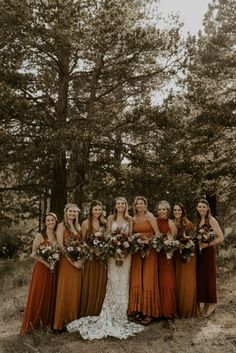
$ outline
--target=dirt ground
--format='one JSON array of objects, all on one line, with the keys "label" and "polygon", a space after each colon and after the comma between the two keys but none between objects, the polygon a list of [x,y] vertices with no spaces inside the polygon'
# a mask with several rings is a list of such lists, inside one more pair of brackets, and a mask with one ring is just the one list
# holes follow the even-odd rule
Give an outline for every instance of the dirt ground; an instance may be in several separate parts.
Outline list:
[{"label": "dirt ground", "polygon": [[96,353],[100,352],[105,353],[173,353],[224,353],[229,353],[236,352],[236,273],[235,269],[231,269],[224,266],[218,266],[218,303],[216,312],[209,318],[181,319],[154,322],[142,332],[126,340],[119,340],[111,337],[102,340],[86,341],[82,340],[78,333],[70,334],[71,333],[56,334],[37,332],[20,338],[18,335],[28,289],[28,284],[33,263],[29,260],[20,262],[10,261],[0,263],[0,300],[1,304],[0,309],[0,353],[30,353],[34,352],[41,353]]}]

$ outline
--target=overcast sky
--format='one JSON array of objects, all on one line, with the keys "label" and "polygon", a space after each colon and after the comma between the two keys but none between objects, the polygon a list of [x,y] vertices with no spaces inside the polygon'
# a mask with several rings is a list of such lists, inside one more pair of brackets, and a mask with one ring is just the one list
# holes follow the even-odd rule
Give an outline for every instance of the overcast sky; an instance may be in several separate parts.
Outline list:
[{"label": "overcast sky", "polygon": [[183,29],[183,34],[187,35],[187,32],[191,32],[191,34],[197,34],[200,29],[202,29],[202,21],[205,14],[208,8],[208,4],[212,0],[160,0],[159,8],[165,16],[169,13],[173,12],[174,13],[178,13],[180,17],[181,21],[185,22]]}]

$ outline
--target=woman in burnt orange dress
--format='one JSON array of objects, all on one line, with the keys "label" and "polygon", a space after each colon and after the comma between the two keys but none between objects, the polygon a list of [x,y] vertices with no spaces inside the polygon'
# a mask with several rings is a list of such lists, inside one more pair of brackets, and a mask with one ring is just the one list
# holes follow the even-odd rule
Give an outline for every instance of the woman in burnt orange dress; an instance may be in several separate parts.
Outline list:
[{"label": "woman in burnt orange dress", "polygon": [[[58,269],[58,282],[56,303],[53,329],[58,330],[64,330],[66,325],[70,322],[78,318],[80,309],[81,299],[82,278],[81,267],[81,262],[73,260],[67,256],[66,251],[60,258]],[[79,241],[82,239],[80,226],[78,222],[78,216],[79,210],[77,205],[69,203],[64,207],[64,220],[58,225],[56,233],[58,243],[62,250],[65,250],[65,242],[71,239],[78,239]]]},{"label": "woman in burnt orange dress", "polygon": [[45,217],[45,221],[44,223],[45,227],[40,234],[37,234],[34,240],[33,245],[32,257],[35,258],[36,262],[32,274],[27,303],[20,332],[20,336],[28,332],[39,329],[51,329],[53,324],[55,303],[56,294],[57,274],[56,268],[52,272],[50,264],[35,254],[37,250],[42,244],[55,244],[56,240],[56,236],[55,232],[57,224],[57,216],[53,213],[48,213]]},{"label": "woman in burnt orange dress", "polygon": [[[84,269],[83,285],[82,290],[81,304],[80,317],[87,316],[96,316],[100,314],[101,308],[104,300],[106,287],[107,275],[107,270],[104,264],[95,259],[91,261],[86,261]],[[102,205],[100,201],[95,200],[91,202],[89,212],[88,218],[84,220],[81,227],[82,231],[82,238],[89,242],[90,239],[103,236],[106,229],[106,223],[102,213],[103,212]]]},{"label": "woman in burnt orange dress", "polygon": [[197,203],[197,231],[199,232],[203,231],[205,234],[209,234],[209,232],[214,232],[215,236],[215,239],[211,241],[199,241],[199,249],[197,261],[197,303],[203,305],[202,312],[203,316],[207,317],[214,312],[217,300],[216,281],[216,262],[215,245],[222,243],[224,239],[222,231],[217,221],[211,214],[209,204],[206,199],[200,199]]},{"label": "woman in burnt orange dress", "polygon": [[[196,255],[194,250],[194,256],[190,256],[187,261],[183,257],[179,252],[176,252],[174,257],[176,278],[176,282],[177,290],[176,288],[177,300],[177,313],[179,317],[187,318],[195,316],[196,312]],[[177,227],[178,231],[178,240],[191,241],[190,236],[190,232],[194,230],[195,227],[193,223],[186,218],[186,213],[185,208],[183,204],[177,201],[172,208],[172,210],[174,217],[174,222]]]},{"label": "woman in burnt orange dress", "polygon": [[[161,312],[160,316],[164,318],[172,318],[176,317],[177,312],[176,299],[176,282],[175,275],[173,258],[167,258],[167,254],[162,250],[157,254],[158,264],[159,285],[160,297]],[[163,239],[167,238],[168,234],[171,234],[176,237],[177,235],[177,229],[173,221],[169,219],[170,210],[170,206],[167,201],[163,200],[163,201],[158,202],[156,207],[157,213],[157,223],[160,231],[163,237]]]},{"label": "woman in burnt orange dress", "polygon": [[[131,320],[140,318],[143,325],[149,325],[154,318],[158,318],[160,315],[160,304],[158,284],[158,270],[156,252],[152,249],[149,254],[143,259],[139,253],[132,255],[132,259],[130,277],[130,291],[128,313]],[[140,233],[142,237],[152,238],[156,234],[160,234],[154,217],[152,213],[148,212],[147,207],[147,198],[140,196],[134,200],[134,215],[133,233]]]}]

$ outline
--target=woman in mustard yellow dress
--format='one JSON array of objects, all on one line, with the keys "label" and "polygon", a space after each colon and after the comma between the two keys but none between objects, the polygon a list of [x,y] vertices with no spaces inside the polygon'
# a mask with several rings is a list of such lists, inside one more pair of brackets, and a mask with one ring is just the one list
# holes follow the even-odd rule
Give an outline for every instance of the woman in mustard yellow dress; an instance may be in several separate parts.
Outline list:
[{"label": "woman in mustard yellow dress", "polygon": [[[81,302],[82,275],[81,268],[81,264],[79,261],[75,261],[68,257],[66,253],[60,257],[58,272],[58,282],[56,303],[53,329],[58,330],[63,330],[68,323],[78,318]],[[81,229],[78,220],[78,216],[79,210],[77,205],[69,203],[64,207],[64,220],[58,225],[56,234],[58,243],[62,250],[65,250],[65,242],[71,239],[75,239],[82,240]]]}]

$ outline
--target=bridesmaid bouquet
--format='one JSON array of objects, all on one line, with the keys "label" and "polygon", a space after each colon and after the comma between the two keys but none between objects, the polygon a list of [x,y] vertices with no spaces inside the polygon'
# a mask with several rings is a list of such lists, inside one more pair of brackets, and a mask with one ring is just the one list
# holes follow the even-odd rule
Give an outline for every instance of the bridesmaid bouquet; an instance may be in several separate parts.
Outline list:
[{"label": "bridesmaid bouquet", "polygon": [[156,249],[156,252],[160,252],[162,248],[163,244],[162,246],[162,241],[159,236],[154,236],[154,237],[151,241],[152,247],[155,251]]},{"label": "bridesmaid bouquet", "polygon": [[174,239],[174,235],[170,234],[166,235],[168,236],[162,236],[162,247],[166,254],[167,259],[171,259],[173,255],[173,252],[178,249],[179,243],[179,241]]},{"label": "bridesmaid bouquet", "polygon": [[194,256],[195,254],[195,244],[193,240],[190,236],[185,236],[187,235],[183,234],[183,238],[182,236],[179,240],[179,245],[178,250],[179,248],[179,253],[181,254],[182,262],[184,262],[184,263],[190,260],[191,256]]},{"label": "bridesmaid bouquet", "polygon": [[70,236],[65,240],[64,245],[65,253],[68,257],[70,259],[73,261],[83,261],[84,254],[83,249],[83,245],[80,240],[76,237]]},{"label": "bridesmaid bouquet", "polygon": [[116,228],[118,229],[114,232],[113,232],[108,236],[108,240],[110,249],[110,256],[114,257],[115,258],[115,262],[117,266],[122,266],[123,264],[124,258],[125,258],[129,255],[132,240],[131,236],[121,230],[122,229]]},{"label": "bridesmaid bouquet", "polygon": [[139,252],[142,258],[147,257],[152,247],[152,239],[144,236],[140,233],[135,233],[131,235],[131,241],[132,239],[130,251],[131,254],[135,254]]},{"label": "bridesmaid bouquet", "polygon": [[[196,234],[196,238],[198,241],[198,243],[205,243],[209,244],[211,241],[215,240],[216,236],[215,232],[208,228],[210,227],[208,226],[204,227],[203,227],[197,230]],[[201,253],[201,249],[199,249],[200,254]]]},{"label": "bridesmaid bouquet", "polygon": [[99,232],[98,232],[93,235],[90,235],[86,241],[84,243],[84,256],[85,258],[90,260],[91,262],[93,259],[103,262],[101,263],[106,263],[107,259],[109,255],[109,245],[105,238],[105,236]]},{"label": "bridesmaid bouquet", "polygon": [[60,250],[58,246],[47,241],[43,241],[37,249],[35,255],[40,258],[48,264],[51,271],[53,271],[57,262],[59,261],[60,255]]}]

